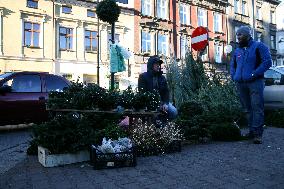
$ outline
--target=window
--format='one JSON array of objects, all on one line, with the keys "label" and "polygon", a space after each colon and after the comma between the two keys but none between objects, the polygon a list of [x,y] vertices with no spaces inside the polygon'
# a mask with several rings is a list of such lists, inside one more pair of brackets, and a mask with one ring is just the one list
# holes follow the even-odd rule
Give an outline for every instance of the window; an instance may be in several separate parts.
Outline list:
[{"label": "window", "polygon": [[95,18],[96,16],[96,14],[94,10],[89,10],[88,8],[87,13],[87,17],[91,17]]},{"label": "window", "polygon": [[56,76],[48,75],[50,76],[46,76],[45,79],[47,92],[53,91],[62,92],[65,87],[68,87],[68,84],[61,78],[57,76]]},{"label": "window", "polygon": [[256,35],[257,39],[255,39],[259,42],[262,42],[262,33],[261,32],[257,32]]},{"label": "window", "polygon": [[167,55],[168,50],[167,35],[158,34],[158,53],[157,51],[158,55],[164,54],[162,55]]},{"label": "window", "polygon": [[183,59],[185,58],[186,52],[188,49],[188,41],[186,36],[181,36],[180,43],[180,58]]},{"label": "window", "polygon": [[261,9],[262,8],[257,6],[256,9],[256,19],[261,20],[262,20]]},{"label": "window", "polygon": [[[116,33],[114,37],[115,43],[119,43],[120,41],[120,34]],[[111,43],[112,37],[110,32],[108,35],[108,43]]]},{"label": "window", "polygon": [[198,26],[202,26],[207,27],[207,11],[202,9],[198,9]]},{"label": "window", "polygon": [[39,47],[39,40],[40,28],[40,24],[28,22],[24,22],[24,46],[35,47]]},{"label": "window", "polygon": [[278,53],[282,53],[284,49],[284,36],[278,36],[278,40],[279,38],[278,43],[278,44],[280,52]]},{"label": "window", "polygon": [[143,15],[149,15],[149,17],[152,13],[151,8],[151,0],[142,0],[141,4],[142,4],[141,8],[143,9],[141,11]]},{"label": "window", "polygon": [[60,49],[65,50],[72,50],[73,48],[73,42],[72,44],[73,36],[73,30],[72,28],[60,27],[59,30],[59,43]]},{"label": "window", "polygon": [[85,33],[85,50],[88,51],[97,51],[97,32],[95,31],[90,31],[86,30]]},{"label": "window", "polygon": [[217,32],[222,32],[222,15],[218,14],[219,13],[214,13],[214,31]]},{"label": "window", "polygon": [[270,13],[270,23],[275,24],[276,19],[275,18],[275,13],[276,12],[272,11]]},{"label": "window", "polygon": [[167,0],[157,0],[157,17],[161,18],[166,19],[168,18],[167,13],[168,8],[167,4]]},{"label": "window", "polygon": [[151,53],[151,43],[152,39],[151,34],[146,32],[142,31],[141,38],[141,47],[142,45],[141,52],[144,53]]},{"label": "window", "polygon": [[38,0],[27,0],[27,7],[32,8],[33,8],[37,9],[38,7]]},{"label": "window", "polygon": [[62,6],[62,13],[69,14],[72,12],[72,7],[71,6],[63,5]]},{"label": "window", "polygon": [[246,15],[246,5],[247,5],[246,1],[242,1],[242,15]]},{"label": "window", "polygon": [[188,24],[189,26],[190,22],[190,17],[189,19],[190,13],[190,8],[185,4],[180,4],[179,10],[180,22],[182,24]]},{"label": "window", "polygon": [[275,49],[276,48],[275,44],[276,40],[275,39],[275,35],[271,35],[271,49]]},{"label": "window", "polygon": [[215,45],[215,49],[214,47],[215,51],[215,62],[218,63],[222,63],[222,48],[223,50],[222,46],[218,45]]},{"label": "window", "polygon": [[203,61],[207,61],[208,59],[208,45],[204,50],[203,54],[202,52],[201,60]]},{"label": "window", "polygon": [[117,0],[115,1],[123,4],[128,4],[128,0]]},{"label": "window", "polygon": [[234,0],[234,11],[235,13],[239,13],[239,5],[240,1],[238,0]]},{"label": "window", "polygon": [[12,90],[12,92],[41,92],[41,80],[39,75],[30,75],[27,74],[23,75],[19,75],[11,79],[6,82],[6,85],[11,86]]}]

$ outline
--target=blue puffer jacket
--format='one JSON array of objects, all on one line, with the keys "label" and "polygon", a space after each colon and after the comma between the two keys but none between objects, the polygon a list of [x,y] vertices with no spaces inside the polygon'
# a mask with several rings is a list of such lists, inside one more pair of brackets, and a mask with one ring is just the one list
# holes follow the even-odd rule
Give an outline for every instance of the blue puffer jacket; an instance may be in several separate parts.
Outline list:
[{"label": "blue puffer jacket", "polygon": [[272,61],[269,49],[262,43],[261,42],[257,42],[251,39],[250,40],[247,47],[240,48],[240,47],[235,50],[234,54],[231,59],[230,68],[230,73],[233,80],[237,82],[245,82],[252,81],[259,78],[263,78],[264,76],[264,72],[270,68],[272,64]]}]

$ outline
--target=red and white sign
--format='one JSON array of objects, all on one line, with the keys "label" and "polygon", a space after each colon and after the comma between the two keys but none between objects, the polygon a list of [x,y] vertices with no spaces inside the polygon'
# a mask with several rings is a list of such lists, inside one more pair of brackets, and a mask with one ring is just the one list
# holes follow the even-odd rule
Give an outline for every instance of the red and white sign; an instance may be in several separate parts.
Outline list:
[{"label": "red and white sign", "polygon": [[191,41],[192,47],[194,50],[199,51],[203,50],[208,44],[208,33],[207,29],[201,26],[197,27],[192,33],[192,37]]}]

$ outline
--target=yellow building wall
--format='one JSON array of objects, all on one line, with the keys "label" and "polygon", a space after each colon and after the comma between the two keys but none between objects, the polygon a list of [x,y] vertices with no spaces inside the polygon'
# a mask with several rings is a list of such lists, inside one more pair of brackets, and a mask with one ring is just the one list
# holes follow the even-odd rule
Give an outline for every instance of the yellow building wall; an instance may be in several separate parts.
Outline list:
[{"label": "yellow building wall", "polygon": [[[3,53],[0,52],[0,73],[12,71],[40,71],[53,73],[62,75],[63,74],[72,75],[72,78],[77,79],[79,75],[81,81],[92,82],[96,81],[97,69],[97,52],[85,52],[85,30],[98,31],[98,25],[97,18],[87,17],[87,9],[95,10],[96,3],[88,3],[81,1],[60,1],[67,3],[65,5],[72,5],[72,12],[69,14],[62,13],[62,4],[56,1],[48,0],[39,0],[37,9],[27,7],[27,0],[0,0],[0,12],[3,12],[2,21],[2,25]],[[109,75],[109,47],[108,36],[111,32],[111,26],[107,23],[100,21],[99,27],[100,31],[100,82],[103,87],[108,87],[109,79],[105,76]],[[132,11],[122,11],[116,26],[115,33],[120,35],[120,44],[125,47],[133,51],[134,47],[134,16]],[[27,47],[23,46],[24,22],[40,23],[39,48]],[[73,48],[70,50],[59,50],[59,27],[68,27],[73,29]],[[129,61],[134,65],[134,57]],[[130,0],[132,6],[134,1]]]}]

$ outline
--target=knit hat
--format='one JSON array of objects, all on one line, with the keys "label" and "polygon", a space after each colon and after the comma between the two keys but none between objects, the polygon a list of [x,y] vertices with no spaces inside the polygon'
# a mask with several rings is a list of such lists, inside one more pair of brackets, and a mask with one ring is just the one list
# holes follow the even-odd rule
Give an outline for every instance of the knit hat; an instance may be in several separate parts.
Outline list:
[{"label": "knit hat", "polygon": [[237,31],[236,33],[238,34],[242,34],[249,37],[251,36],[251,29],[247,26],[241,26]]}]

